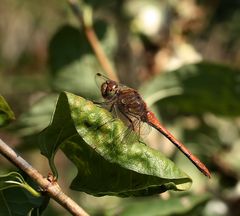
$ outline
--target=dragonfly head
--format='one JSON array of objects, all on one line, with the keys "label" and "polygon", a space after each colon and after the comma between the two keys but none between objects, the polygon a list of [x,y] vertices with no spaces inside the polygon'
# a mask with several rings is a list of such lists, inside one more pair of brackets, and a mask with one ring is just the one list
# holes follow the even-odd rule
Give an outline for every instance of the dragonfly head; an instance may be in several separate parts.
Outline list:
[{"label": "dragonfly head", "polygon": [[101,86],[101,93],[103,97],[103,98],[107,99],[111,99],[112,98],[116,95],[118,90],[118,86],[117,82],[116,82],[112,80],[108,80],[104,82]]}]

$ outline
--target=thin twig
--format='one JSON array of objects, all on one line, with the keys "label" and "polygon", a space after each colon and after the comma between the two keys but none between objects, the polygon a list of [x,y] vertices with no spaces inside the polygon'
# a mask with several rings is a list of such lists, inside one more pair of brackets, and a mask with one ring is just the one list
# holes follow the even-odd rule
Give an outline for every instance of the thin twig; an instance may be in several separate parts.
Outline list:
[{"label": "thin twig", "polygon": [[92,26],[87,25],[84,20],[84,18],[82,12],[79,8],[78,3],[76,0],[68,0],[69,3],[75,15],[78,19],[81,25],[82,26],[86,36],[101,66],[106,73],[110,79],[117,81],[119,81],[119,80],[110,63],[110,62],[102,48],[100,43],[98,39]]},{"label": "thin twig", "polygon": [[64,194],[59,185],[55,182],[51,182],[46,178],[45,178],[34,168],[26,161],[20,156],[16,154],[16,152],[0,139],[0,153],[12,163],[16,166],[22,170],[32,179],[45,191],[49,194],[49,196],[57,202],[72,214],[72,215],[77,216],[89,216],[82,208],[69,197],[65,194]]}]

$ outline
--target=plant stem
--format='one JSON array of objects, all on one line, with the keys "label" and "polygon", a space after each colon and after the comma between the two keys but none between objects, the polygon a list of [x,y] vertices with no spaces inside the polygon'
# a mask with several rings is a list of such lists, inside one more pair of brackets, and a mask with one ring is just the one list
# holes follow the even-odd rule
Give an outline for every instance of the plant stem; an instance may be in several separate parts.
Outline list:
[{"label": "plant stem", "polygon": [[76,203],[69,197],[65,194],[63,192],[59,185],[55,181],[51,182],[46,178],[45,178],[34,168],[26,161],[20,156],[16,154],[16,152],[0,139],[0,153],[12,163],[16,166],[22,170],[42,188],[48,195],[62,206],[72,214],[72,215],[77,216],[88,216],[88,214]]},{"label": "plant stem", "polygon": [[100,43],[98,39],[92,26],[93,25],[86,24],[84,18],[82,14],[82,12],[79,8],[78,3],[76,0],[68,0],[69,3],[75,15],[78,19],[83,28],[84,31],[88,41],[92,48],[101,66],[106,73],[110,79],[117,81],[119,81],[119,80],[110,63],[110,62],[102,48]]}]

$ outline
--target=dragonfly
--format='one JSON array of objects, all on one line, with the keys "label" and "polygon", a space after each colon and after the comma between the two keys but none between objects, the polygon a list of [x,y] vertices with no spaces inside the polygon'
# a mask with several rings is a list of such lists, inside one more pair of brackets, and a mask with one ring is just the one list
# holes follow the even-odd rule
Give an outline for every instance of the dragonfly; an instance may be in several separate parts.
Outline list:
[{"label": "dragonfly", "polygon": [[144,101],[139,93],[134,89],[121,84],[113,80],[109,79],[103,75],[97,72],[96,77],[100,77],[103,81],[104,80],[100,86],[101,94],[104,100],[104,104],[108,104],[110,111],[116,108],[127,120],[132,128],[132,130],[136,130],[136,122],[141,122],[146,123],[157,130],[178,148],[197,168],[206,176],[210,178],[211,175],[207,167],[194,155],[190,151],[186,146],[175,138],[159,121],[156,117],[153,112],[151,112]]}]

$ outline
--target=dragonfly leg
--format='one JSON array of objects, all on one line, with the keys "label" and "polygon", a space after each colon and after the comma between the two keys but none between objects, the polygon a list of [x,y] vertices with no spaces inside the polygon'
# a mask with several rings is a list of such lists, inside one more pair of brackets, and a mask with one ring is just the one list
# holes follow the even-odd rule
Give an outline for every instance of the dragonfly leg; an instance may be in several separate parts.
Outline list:
[{"label": "dragonfly leg", "polygon": [[146,146],[148,145],[142,141],[141,140],[140,138],[139,141],[139,142],[145,145]]},{"label": "dragonfly leg", "polygon": [[[140,124],[141,120],[140,117],[131,113],[128,114],[131,116],[131,117],[136,119],[135,122],[137,122],[138,126],[137,124],[137,130],[136,133],[137,131],[139,138],[140,136],[140,131],[141,127],[140,129]],[[133,126],[134,124],[133,120],[129,117],[127,118],[131,119]],[[135,129],[136,129],[135,125],[134,128]]]},{"label": "dragonfly leg", "polygon": [[130,122],[131,128],[134,132],[135,130],[134,124],[132,120],[126,113],[122,112],[121,112],[124,117]]},{"label": "dragonfly leg", "polygon": [[111,113],[113,110],[113,108],[115,113],[116,111],[114,108],[114,103],[112,103],[109,110]]},{"label": "dragonfly leg", "polygon": [[102,102],[96,101],[92,101],[93,103],[100,106],[107,105],[108,103],[109,102],[103,101]]},{"label": "dragonfly leg", "polygon": [[106,102],[104,101],[105,102],[93,101],[92,102],[99,107],[103,107],[104,106]]}]

